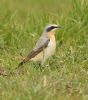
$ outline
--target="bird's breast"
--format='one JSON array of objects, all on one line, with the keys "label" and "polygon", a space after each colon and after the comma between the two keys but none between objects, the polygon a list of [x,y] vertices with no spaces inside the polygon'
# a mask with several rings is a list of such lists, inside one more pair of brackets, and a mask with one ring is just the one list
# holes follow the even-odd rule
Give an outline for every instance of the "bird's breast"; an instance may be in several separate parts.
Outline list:
[{"label": "bird's breast", "polygon": [[55,37],[53,35],[51,39],[50,37],[50,41],[47,48],[44,50],[44,55],[45,59],[51,56],[55,53],[56,45]]},{"label": "bird's breast", "polygon": [[54,35],[53,34],[50,38],[50,41],[47,47],[35,57],[30,60],[38,61],[42,61],[47,59],[55,53],[56,45],[56,43]]}]

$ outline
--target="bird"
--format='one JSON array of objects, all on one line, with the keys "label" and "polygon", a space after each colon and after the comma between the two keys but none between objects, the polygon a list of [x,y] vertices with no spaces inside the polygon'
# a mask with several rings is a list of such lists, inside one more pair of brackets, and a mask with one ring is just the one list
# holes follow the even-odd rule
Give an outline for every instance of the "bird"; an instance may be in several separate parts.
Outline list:
[{"label": "bird", "polygon": [[17,68],[21,67],[22,65],[29,61],[39,61],[41,66],[44,66],[45,61],[50,57],[53,55],[54,55],[56,47],[56,43],[55,34],[57,29],[61,28],[62,27],[56,24],[50,24],[45,27],[43,32],[41,36],[37,42],[35,46],[27,56],[24,60],[23,58],[23,61],[19,63],[18,67]]}]

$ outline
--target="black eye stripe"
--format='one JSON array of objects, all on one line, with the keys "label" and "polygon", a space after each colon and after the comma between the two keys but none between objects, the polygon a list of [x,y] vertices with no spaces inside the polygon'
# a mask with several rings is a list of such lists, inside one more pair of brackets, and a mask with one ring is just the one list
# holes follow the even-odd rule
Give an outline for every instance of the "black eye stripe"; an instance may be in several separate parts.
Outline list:
[{"label": "black eye stripe", "polygon": [[48,28],[47,29],[46,31],[48,32],[55,28],[57,28],[57,26],[52,26]]}]

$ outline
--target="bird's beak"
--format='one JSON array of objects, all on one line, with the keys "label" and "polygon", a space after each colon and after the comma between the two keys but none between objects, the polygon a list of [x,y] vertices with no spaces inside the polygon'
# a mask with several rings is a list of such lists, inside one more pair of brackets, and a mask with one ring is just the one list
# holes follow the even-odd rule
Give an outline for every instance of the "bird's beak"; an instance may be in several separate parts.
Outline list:
[{"label": "bird's beak", "polygon": [[55,28],[62,28],[62,26],[58,26]]}]

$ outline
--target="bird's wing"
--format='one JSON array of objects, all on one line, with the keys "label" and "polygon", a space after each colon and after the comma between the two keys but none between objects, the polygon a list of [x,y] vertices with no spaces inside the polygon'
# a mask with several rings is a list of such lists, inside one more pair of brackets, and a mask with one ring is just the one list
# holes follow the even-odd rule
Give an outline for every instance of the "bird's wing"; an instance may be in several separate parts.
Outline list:
[{"label": "bird's wing", "polygon": [[45,50],[43,49],[47,47],[50,40],[49,38],[41,36],[39,40],[36,44],[34,48],[28,55],[18,66],[18,67],[22,65],[34,57],[42,51]]},{"label": "bird's wing", "polygon": [[42,51],[47,47],[50,40],[50,39],[45,40],[47,41],[38,41],[35,47],[29,54],[27,57],[29,60],[36,56],[38,54]]}]

